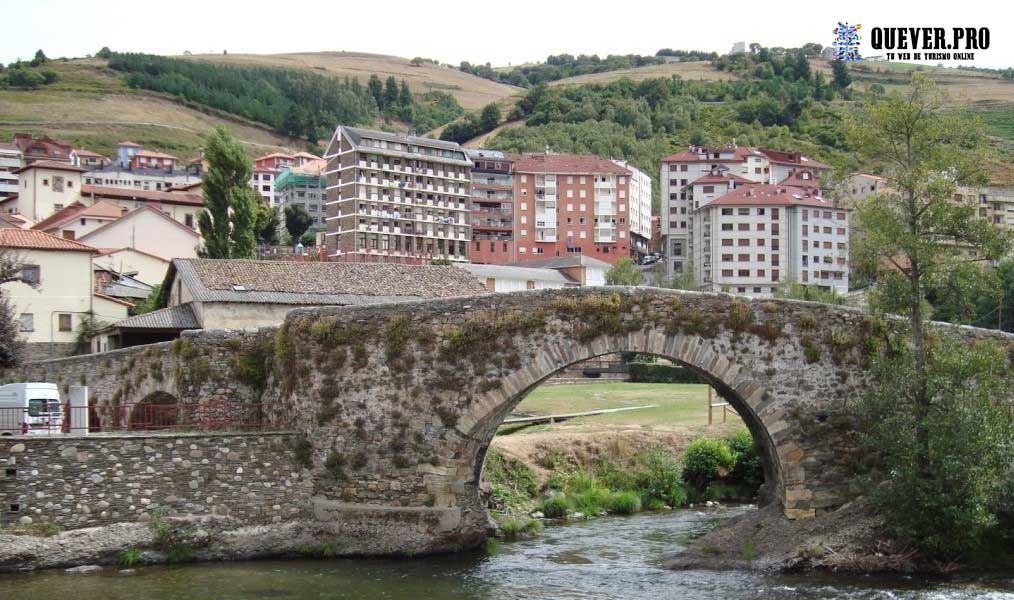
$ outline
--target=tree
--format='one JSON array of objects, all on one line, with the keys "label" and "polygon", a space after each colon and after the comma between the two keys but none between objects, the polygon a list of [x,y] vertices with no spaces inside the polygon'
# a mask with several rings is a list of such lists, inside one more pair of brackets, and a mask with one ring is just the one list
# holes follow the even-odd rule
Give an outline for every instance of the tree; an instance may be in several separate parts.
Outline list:
[{"label": "tree", "polygon": [[496,128],[501,119],[501,111],[495,102],[491,102],[483,107],[479,120],[479,126],[482,131],[488,132]]},{"label": "tree", "polygon": [[43,50],[39,49],[35,54],[33,59],[30,63],[31,67],[35,67],[45,63],[49,60],[46,56]]},{"label": "tree", "polygon": [[627,256],[616,261],[610,269],[606,273],[605,277],[607,285],[618,285],[633,286],[640,285],[642,281],[641,273],[632,259]]},{"label": "tree", "polygon": [[143,300],[137,303],[132,310],[134,315],[146,314],[160,308],[160,299],[162,288],[162,284],[157,284],[152,289],[147,297]]},{"label": "tree", "polygon": [[302,206],[298,205],[291,205],[284,208],[285,226],[293,241],[301,240],[302,236],[309,228],[312,224],[313,220]]},{"label": "tree", "polygon": [[208,137],[204,151],[209,167],[202,180],[202,188],[206,207],[198,216],[198,226],[204,241],[204,246],[200,251],[201,256],[207,258],[252,258],[255,244],[255,216],[258,197],[250,184],[252,163],[242,145],[235,141],[227,129],[218,125]]},{"label": "tree", "polygon": [[832,62],[832,67],[834,87],[839,90],[843,90],[849,87],[852,81],[851,75],[847,66],[846,61],[836,60]]},{"label": "tree", "polygon": [[371,75],[368,81],[367,89],[378,107],[383,108],[383,84],[376,74],[371,74]]},{"label": "tree", "polygon": [[112,56],[112,52],[108,46],[104,46],[96,53],[96,57],[104,59],[108,59]]},{"label": "tree", "polygon": [[400,94],[398,83],[395,77],[392,75],[387,78],[384,92],[383,103],[383,107],[386,109],[391,109],[398,105]]},{"label": "tree", "polygon": [[399,104],[403,107],[411,107],[414,101],[412,94],[408,85],[406,81],[402,79],[400,89]]},{"label": "tree", "polygon": [[[862,233],[856,254],[857,259],[874,263],[878,267],[876,293],[871,298],[871,305],[907,316],[907,343],[885,359],[889,360],[902,353],[905,361],[886,365],[876,391],[867,399],[874,407],[871,423],[894,422],[898,425],[873,438],[874,448],[884,453],[889,486],[881,496],[883,509],[893,514],[908,504],[904,494],[915,494],[925,502],[916,508],[925,527],[956,531],[965,515],[958,515],[944,495],[958,496],[969,491],[952,487],[952,470],[944,463],[951,460],[939,450],[951,446],[946,436],[955,433],[939,420],[951,419],[957,425],[967,412],[981,409],[975,394],[960,392],[968,384],[967,375],[979,361],[971,349],[963,356],[961,346],[951,348],[939,341],[939,333],[929,336],[927,294],[932,285],[956,277],[968,263],[999,259],[1010,251],[1011,237],[977,215],[974,203],[952,200],[957,185],[982,182],[984,136],[981,125],[956,113],[943,111],[941,97],[931,79],[916,73],[906,93],[873,99],[847,121],[847,137],[868,165],[880,171],[889,183],[882,193],[866,198],[858,205],[856,225]],[[965,431],[963,439],[979,449],[978,439],[972,431]],[[877,401],[879,393],[894,399],[891,404]],[[964,382],[952,389],[956,378]],[[995,399],[1008,398],[1004,394],[991,396]],[[946,369],[958,369],[952,377]],[[970,405],[958,403],[963,396]],[[941,549],[931,543],[929,551]],[[986,388],[994,383],[982,380]]]},{"label": "tree", "polygon": [[272,245],[278,243],[279,216],[278,211],[272,207],[266,202],[260,201],[257,206],[255,225],[256,238],[259,243],[266,245]]},{"label": "tree", "polygon": [[[7,369],[15,367],[21,362],[24,353],[25,343],[20,331],[20,323],[6,291],[0,288],[0,369]],[[28,281],[24,279],[22,262],[19,256],[8,250],[0,249],[0,285],[15,282],[21,282],[35,288],[38,284],[34,281]]]}]

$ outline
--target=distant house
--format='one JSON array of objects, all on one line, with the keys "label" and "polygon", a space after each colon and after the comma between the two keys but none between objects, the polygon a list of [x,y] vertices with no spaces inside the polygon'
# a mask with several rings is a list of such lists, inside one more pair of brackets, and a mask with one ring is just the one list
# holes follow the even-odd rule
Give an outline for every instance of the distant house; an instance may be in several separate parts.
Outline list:
[{"label": "distant house", "polygon": [[153,169],[173,170],[178,169],[181,163],[180,159],[174,155],[148,150],[141,149],[131,155],[129,166],[134,169],[142,168]]},{"label": "distant house", "polygon": [[472,274],[479,281],[484,284],[488,291],[499,293],[538,289],[557,289],[567,287],[579,287],[581,283],[560,271],[547,268],[536,268],[525,266],[515,266],[480,264],[467,263],[455,266]]},{"label": "distant house", "polygon": [[104,201],[99,201],[90,206],[76,201],[35,224],[32,228],[42,231],[67,239],[77,239],[106,224],[116,220],[124,216],[121,208],[111,203]]},{"label": "distant house", "polygon": [[602,286],[606,284],[605,275],[612,265],[604,261],[585,256],[567,256],[543,259],[530,259],[515,263],[509,266],[529,267],[556,270],[583,286]]},{"label": "distant house", "polygon": [[40,221],[78,200],[81,190],[81,177],[84,169],[66,162],[46,160],[38,160],[15,171],[19,178],[19,193],[0,202],[3,212],[25,215],[34,221]]},{"label": "distant house", "polygon": [[150,286],[159,285],[164,279],[169,267],[170,261],[164,258],[128,246],[120,248],[99,248],[93,262],[98,267],[102,267],[121,274],[129,274],[135,279]]},{"label": "distant house", "polygon": [[202,194],[185,191],[149,191],[93,185],[82,185],[81,194],[81,200],[88,205],[100,200],[106,200],[118,206],[125,211],[130,211],[143,206],[150,206],[158,210],[187,227],[196,230],[197,226],[197,215],[204,207],[204,200]]},{"label": "distant house", "polygon": [[123,141],[118,144],[117,147],[116,165],[125,168],[129,167],[131,165],[132,157],[138,152],[142,150],[142,145],[129,141]]},{"label": "distant house", "polygon": [[196,251],[201,243],[200,235],[192,229],[183,225],[152,205],[145,204],[141,207],[131,211],[119,218],[90,231],[77,239],[94,247],[107,248],[122,248],[129,247],[167,260],[175,258],[193,258],[197,256]]},{"label": "distant house", "polygon": [[174,259],[162,284],[161,299],[162,309],[118,322],[96,333],[92,338],[92,351],[102,351],[176,338],[182,330],[206,328],[240,328],[278,325],[293,308],[354,305],[483,294],[487,293],[484,285],[464,270],[450,266],[426,266],[379,263],[296,262],[278,261],[189,259]]},{"label": "distant house", "polygon": [[98,153],[83,149],[74,149],[71,154],[71,160],[72,164],[88,169],[100,168],[111,164],[110,159],[105,156]]},{"label": "distant house", "polygon": [[24,164],[31,164],[37,161],[50,161],[71,163],[73,150],[69,143],[44,136],[36,139],[31,133],[14,133],[13,145],[20,151]]},{"label": "distant house", "polygon": [[15,253],[22,264],[22,281],[3,284],[4,291],[8,293],[20,324],[20,330],[28,345],[28,361],[65,356],[73,351],[83,320],[93,318],[98,321],[116,322],[124,318],[132,304],[94,292],[92,262],[95,249],[75,241],[63,239],[38,230],[2,228],[0,232],[0,250]]}]

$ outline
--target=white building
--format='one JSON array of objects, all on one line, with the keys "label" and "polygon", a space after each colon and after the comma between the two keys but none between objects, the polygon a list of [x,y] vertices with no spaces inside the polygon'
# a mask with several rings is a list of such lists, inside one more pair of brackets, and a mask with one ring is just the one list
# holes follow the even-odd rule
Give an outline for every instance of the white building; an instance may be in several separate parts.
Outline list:
[{"label": "white building", "polygon": [[78,200],[81,192],[82,168],[74,166],[67,162],[40,160],[14,171],[19,177],[19,193],[0,202],[3,211],[14,214],[22,214],[34,221],[40,221]]},{"label": "white building", "polygon": [[[739,146],[721,147],[690,146],[687,150],[669,156],[662,160],[660,167],[660,197],[662,213],[660,217],[660,232],[663,239],[663,253],[666,257],[667,276],[671,276],[686,269],[691,261],[690,247],[693,237],[691,212],[719,195],[717,191],[722,187],[715,182],[702,181],[700,186],[694,184],[703,178],[712,178],[717,174],[724,174],[742,180],[765,184],[778,183],[797,171],[807,169],[819,176],[830,170],[829,166],[797,153]],[[705,192],[706,186],[717,185],[709,192]],[[705,193],[704,197],[694,195],[698,191]]]},{"label": "white building", "polygon": [[0,143],[0,201],[10,197],[18,193],[18,176],[16,172],[22,165],[22,155],[20,150],[14,144]]},{"label": "white building", "polygon": [[651,177],[626,161],[614,160],[614,163],[628,170],[630,174],[628,189],[628,213],[629,229],[631,237],[631,250],[642,255],[648,253],[648,246],[651,239],[652,195],[652,184]]},{"label": "white building", "polygon": [[83,182],[88,185],[125,188],[146,191],[165,191],[173,187],[183,186],[202,181],[199,168],[177,169],[160,169],[140,168],[128,169],[113,165],[87,171],[83,176]]},{"label": "white building", "polygon": [[538,289],[557,289],[567,287],[579,287],[581,283],[560,271],[548,268],[537,268],[533,267],[467,263],[454,265],[469,272],[485,285],[488,291],[499,293]]},{"label": "white building", "polygon": [[834,290],[842,295],[848,292],[850,210],[820,196],[815,189],[765,184],[742,185],[693,211],[693,264],[695,276],[702,290],[745,294],[754,297],[772,297],[779,283],[794,282]]}]

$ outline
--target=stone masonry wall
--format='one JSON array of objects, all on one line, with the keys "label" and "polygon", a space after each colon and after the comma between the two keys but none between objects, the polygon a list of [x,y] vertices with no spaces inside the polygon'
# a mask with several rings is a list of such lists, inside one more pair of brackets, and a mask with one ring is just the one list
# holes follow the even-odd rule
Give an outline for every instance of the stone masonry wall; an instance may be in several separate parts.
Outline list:
[{"label": "stone masonry wall", "polygon": [[1,525],[55,524],[68,529],[135,521],[147,521],[157,516],[229,515],[250,526],[306,518],[310,513],[311,477],[297,456],[296,443],[302,437],[289,433],[228,433],[222,434],[125,435],[109,436],[51,436],[0,438],[0,521]]}]

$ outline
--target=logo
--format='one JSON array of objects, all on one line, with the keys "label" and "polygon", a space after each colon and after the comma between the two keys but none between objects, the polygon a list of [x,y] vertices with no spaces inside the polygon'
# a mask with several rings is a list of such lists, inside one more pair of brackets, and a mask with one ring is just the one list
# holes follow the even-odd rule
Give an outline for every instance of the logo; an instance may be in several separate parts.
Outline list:
[{"label": "logo", "polygon": [[858,31],[862,26],[861,24],[851,25],[846,22],[838,22],[837,26],[833,31],[835,38],[831,45],[833,51],[832,55],[834,60],[843,61],[858,61],[863,59],[859,52],[859,41],[861,38]]}]

